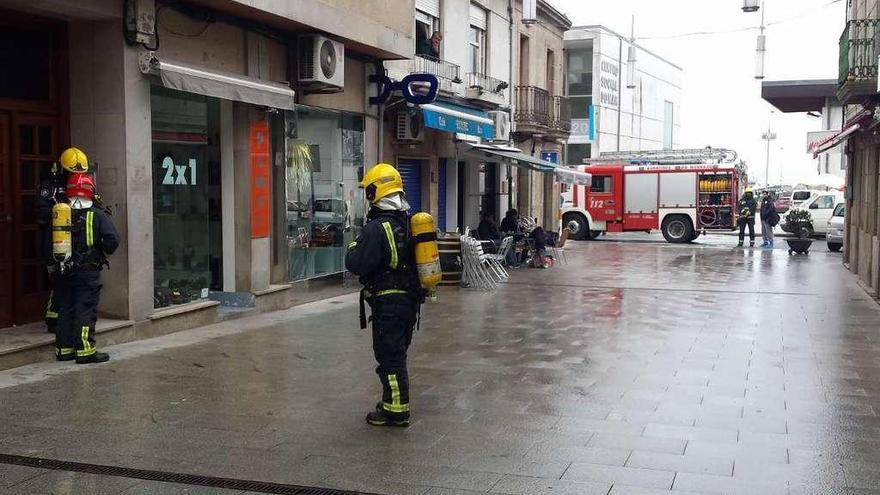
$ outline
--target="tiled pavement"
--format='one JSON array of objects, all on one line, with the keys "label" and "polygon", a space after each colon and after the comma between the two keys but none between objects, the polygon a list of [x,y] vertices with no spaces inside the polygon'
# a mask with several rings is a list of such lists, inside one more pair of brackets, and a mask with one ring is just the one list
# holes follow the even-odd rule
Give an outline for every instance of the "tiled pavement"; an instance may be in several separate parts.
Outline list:
[{"label": "tiled pavement", "polygon": [[[880,345],[880,308],[863,293],[840,264],[840,255],[827,253],[819,242],[810,257],[789,257],[784,251],[736,250],[730,237],[710,237],[697,246],[607,242],[571,244],[567,264],[548,270],[516,270],[511,283],[494,293],[444,291],[439,303],[426,306],[410,355],[415,423],[407,430],[380,430],[362,423],[378,394],[367,333],[357,330],[356,301],[351,296],[110,349],[116,359],[107,365],[86,368],[48,363],[0,373],[0,453],[390,494],[464,495],[478,493],[659,495],[673,493],[741,494],[880,494]],[[227,493],[206,488],[0,465],[0,490],[4,493]]]}]

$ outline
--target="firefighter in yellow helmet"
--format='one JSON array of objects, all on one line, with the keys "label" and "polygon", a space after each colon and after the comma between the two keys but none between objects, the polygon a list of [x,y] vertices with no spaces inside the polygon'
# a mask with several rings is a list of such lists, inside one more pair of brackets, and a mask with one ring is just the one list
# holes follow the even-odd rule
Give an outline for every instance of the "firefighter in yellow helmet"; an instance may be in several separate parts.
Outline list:
[{"label": "firefighter in yellow helmet", "polygon": [[[87,155],[81,150],[72,146],[63,151],[57,163],[53,164],[46,179],[41,182],[36,200],[36,206],[37,222],[40,228],[42,245],[40,250],[46,257],[48,262],[51,257],[50,226],[52,220],[52,208],[57,203],[67,202],[66,187],[68,179],[74,174],[89,173],[89,163]],[[59,317],[54,291],[51,291],[45,315],[45,323],[49,332],[54,333]],[[47,265],[53,267],[52,262]]]},{"label": "firefighter in yellow helmet", "polygon": [[754,197],[753,191],[750,187],[746,187],[742,197],[738,203],[738,207],[739,239],[738,246],[743,247],[746,227],[748,226],[750,242],[750,247],[754,247],[755,239],[755,219],[757,208],[757,203]]},{"label": "firefighter in yellow helmet", "polygon": [[371,306],[373,349],[378,366],[376,370],[382,385],[382,399],[365,419],[370,425],[408,427],[410,414],[408,373],[406,363],[408,350],[417,321],[420,306],[425,299],[425,293],[420,284],[415,262],[408,211],[410,207],[405,198],[401,176],[392,165],[381,163],[368,170],[360,183],[371,206],[367,216],[368,220],[360,235],[348,248],[345,260],[346,269],[358,276],[363,286],[360,300],[361,328],[366,328],[365,301]]}]

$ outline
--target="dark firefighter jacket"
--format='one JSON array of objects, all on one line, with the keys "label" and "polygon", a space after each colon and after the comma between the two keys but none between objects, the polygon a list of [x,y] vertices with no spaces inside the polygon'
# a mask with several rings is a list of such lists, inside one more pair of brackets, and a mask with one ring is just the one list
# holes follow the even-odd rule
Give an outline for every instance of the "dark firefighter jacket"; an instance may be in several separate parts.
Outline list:
[{"label": "dark firefighter jacket", "polygon": [[410,238],[408,216],[406,212],[380,210],[373,207],[368,216],[370,221],[366,224],[357,240],[350,245],[345,260],[346,269],[359,276],[361,282],[371,296],[379,296],[393,292],[417,295],[420,288],[414,258],[412,242]]},{"label": "dark firefighter jacket", "polygon": [[757,209],[757,202],[751,194],[747,194],[739,202],[738,206],[740,218],[745,219],[754,219]]},{"label": "dark firefighter jacket", "polygon": [[73,254],[72,260],[76,268],[100,270],[106,262],[106,257],[114,252],[118,248],[120,241],[118,234],[109,217],[102,208],[94,206],[86,209],[72,211]]}]

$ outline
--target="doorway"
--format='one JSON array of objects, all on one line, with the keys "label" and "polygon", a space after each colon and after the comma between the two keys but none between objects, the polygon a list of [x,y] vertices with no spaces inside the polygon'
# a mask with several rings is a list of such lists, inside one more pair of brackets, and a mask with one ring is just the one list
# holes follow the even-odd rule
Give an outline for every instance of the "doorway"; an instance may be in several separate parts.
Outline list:
[{"label": "doorway", "polygon": [[57,126],[53,118],[21,113],[0,112],[0,327],[25,323],[41,319],[45,311],[48,288],[45,259],[41,253],[48,253],[48,239],[37,223],[35,206],[40,183],[48,178],[53,161],[57,154]]},{"label": "doorway", "polygon": [[0,27],[0,63],[4,67],[15,67],[14,76],[0,78],[0,328],[41,320],[44,316],[49,287],[45,259],[49,251],[48,232],[37,225],[36,199],[42,182],[48,178],[51,167],[66,139],[66,101],[67,88],[66,81],[66,32],[64,24],[45,19],[4,12]]}]

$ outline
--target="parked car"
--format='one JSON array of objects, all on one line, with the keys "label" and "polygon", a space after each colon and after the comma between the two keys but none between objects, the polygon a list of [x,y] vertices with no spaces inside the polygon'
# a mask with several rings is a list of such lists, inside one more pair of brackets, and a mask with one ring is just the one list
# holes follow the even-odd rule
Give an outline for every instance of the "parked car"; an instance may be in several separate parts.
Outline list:
[{"label": "parked car", "polygon": [[778,213],[783,214],[787,212],[791,206],[792,196],[792,192],[780,191],[774,201],[774,205]]},{"label": "parked car", "polygon": [[832,216],[828,221],[826,241],[829,250],[833,252],[838,252],[842,248],[845,236],[845,215],[846,211],[845,202],[841,201],[836,204]]},{"label": "parked car", "polygon": [[[843,195],[833,192],[827,192],[825,193],[820,193],[797,206],[793,206],[791,210],[799,209],[808,210],[811,214],[813,226],[812,234],[827,234],[828,222],[831,218],[837,204],[843,201]],[[780,225],[784,232],[793,233],[791,228],[787,225],[785,217],[783,215]]]},{"label": "parked car", "polygon": [[813,190],[802,189],[800,190],[795,190],[791,192],[790,206],[791,208],[799,206],[803,204],[820,193],[819,191]]}]

